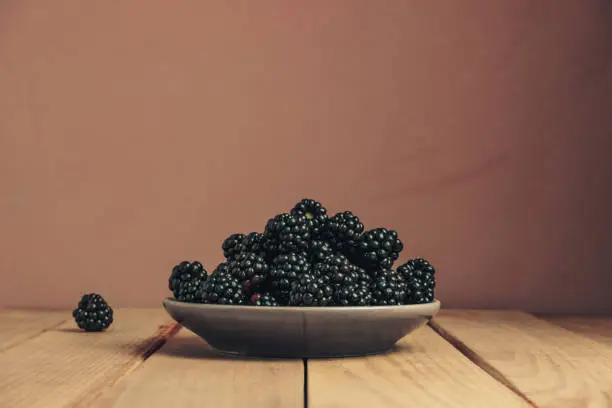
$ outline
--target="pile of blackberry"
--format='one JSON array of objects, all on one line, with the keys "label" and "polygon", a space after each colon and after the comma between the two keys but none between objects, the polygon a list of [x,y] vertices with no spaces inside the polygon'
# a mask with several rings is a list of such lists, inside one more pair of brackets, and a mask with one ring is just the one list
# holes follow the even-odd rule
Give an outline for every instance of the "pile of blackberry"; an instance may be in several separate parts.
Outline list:
[{"label": "pile of blackberry", "polygon": [[331,216],[320,202],[308,198],[300,201],[292,208],[269,219],[262,232],[233,233],[222,242],[221,247],[225,260],[210,273],[197,261],[184,261],[174,266],[169,279],[169,288],[175,299],[183,302],[267,307],[288,306],[294,307],[323,306],[379,306],[428,303],[434,300],[435,268],[424,258],[412,259],[393,269],[404,248],[396,230],[380,227],[367,230],[358,216],[349,211],[343,211]]}]

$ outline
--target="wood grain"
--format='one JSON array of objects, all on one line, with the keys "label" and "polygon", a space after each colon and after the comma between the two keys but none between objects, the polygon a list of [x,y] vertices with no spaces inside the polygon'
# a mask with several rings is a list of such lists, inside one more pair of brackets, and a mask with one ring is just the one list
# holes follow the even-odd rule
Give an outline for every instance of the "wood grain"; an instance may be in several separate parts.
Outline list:
[{"label": "wood grain", "polygon": [[308,399],[310,408],[332,408],[341,407],[362,408],[383,407],[387,408],[400,407],[444,407],[489,408],[493,406],[497,408],[508,407],[530,407],[527,402],[491,377],[459,352],[430,328],[426,326],[414,332],[400,341],[395,352],[384,355],[356,358],[328,360],[308,360]]},{"label": "wood grain", "polygon": [[431,325],[435,328],[474,361],[493,376],[516,388],[537,406],[549,408],[582,407],[594,408],[599,407],[612,407],[612,350],[607,346],[527,314],[519,312],[491,311],[447,311],[440,312]]},{"label": "wood grain", "polygon": [[242,407],[257,408],[292,408],[304,406],[304,372],[302,360],[269,360],[265,361],[237,358],[216,353],[201,339],[186,329],[182,329],[177,335],[172,338],[143,365],[120,381],[100,398],[93,407],[100,408],[120,408],[143,407],[157,408],[180,407],[203,407],[226,408]]},{"label": "wood grain", "polygon": [[557,325],[595,340],[612,347],[612,316],[605,317],[587,316],[555,316],[548,315],[544,316],[537,316]]},{"label": "wood grain", "polygon": [[72,319],[62,324],[7,350],[0,355],[0,408],[50,408],[71,407],[95,397],[100,390],[143,361],[143,357],[154,347],[167,332],[169,318],[165,312],[161,309],[143,309],[116,310],[114,323],[107,332],[97,333],[87,333],[77,330]]},{"label": "wood grain", "polygon": [[71,311],[44,311],[22,310],[0,309],[0,352],[4,351],[59,325],[71,317]]}]

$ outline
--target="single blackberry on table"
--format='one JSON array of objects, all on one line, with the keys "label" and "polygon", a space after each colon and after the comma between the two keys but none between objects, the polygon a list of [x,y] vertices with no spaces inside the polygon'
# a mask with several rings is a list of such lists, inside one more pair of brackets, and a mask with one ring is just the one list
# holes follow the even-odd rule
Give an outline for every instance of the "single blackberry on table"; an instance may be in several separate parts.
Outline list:
[{"label": "single blackberry on table", "polygon": [[328,306],[331,302],[334,291],[331,285],[324,282],[321,278],[311,274],[305,274],[300,277],[298,281],[294,284],[290,293],[290,306]]},{"label": "single blackberry on table", "polygon": [[307,218],[303,215],[298,214],[294,215],[286,213],[282,213],[269,220],[266,225],[263,237],[263,244],[265,251],[274,254],[293,253],[307,251],[311,240],[310,229]]},{"label": "single blackberry on table", "polygon": [[340,253],[335,253],[325,258],[322,262],[314,264],[312,268],[312,273],[317,276],[322,278],[331,285],[338,286],[343,286],[355,283],[359,276],[358,273],[358,267],[350,263],[346,256]]},{"label": "single blackberry on table", "polygon": [[275,257],[270,266],[269,279],[269,286],[272,293],[280,304],[285,305],[289,304],[290,292],[292,287],[299,279],[303,275],[310,272],[311,266],[304,255],[297,254],[282,254]]},{"label": "single blackberry on table", "polygon": [[250,305],[259,306],[280,306],[275,297],[268,293],[259,294],[261,293],[255,293],[250,297],[249,302]]},{"label": "single blackberry on table", "polygon": [[323,229],[321,235],[323,239],[330,243],[333,249],[342,251],[343,250],[347,250],[359,237],[364,232],[364,227],[358,217],[349,211],[345,211],[336,214],[328,220]]},{"label": "single blackberry on table", "polygon": [[425,303],[431,303],[434,299],[435,277],[435,268],[426,260],[422,258],[412,259],[398,267],[397,271],[403,278],[406,283],[406,303],[414,304]]},{"label": "single blackberry on table", "polygon": [[374,305],[400,305],[405,303],[406,295],[405,282],[401,276],[401,275],[390,269],[383,269],[378,272],[371,284],[371,289]]},{"label": "single blackberry on table", "polygon": [[327,257],[335,253],[332,247],[327,241],[319,240],[311,241],[308,253],[308,258],[311,263],[315,263],[323,261]]},{"label": "single blackberry on table", "polygon": [[357,283],[339,288],[334,292],[334,304],[338,306],[370,306],[373,302],[373,298],[371,290],[367,283]]},{"label": "single blackberry on table", "polygon": [[72,314],[75,321],[79,328],[88,332],[98,332],[103,331],[109,327],[113,322],[113,310],[104,299],[101,295],[94,293],[90,293],[82,296],[82,297],[78,304],[77,308],[74,309]]},{"label": "single blackberry on table", "polygon": [[368,269],[387,268],[391,268],[393,264],[398,258],[400,253],[403,249],[403,244],[399,238],[396,231],[384,228],[378,228],[365,232],[357,241],[354,246],[354,257],[360,265]]},{"label": "single blackberry on table", "polygon": [[185,302],[200,302],[201,285],[207,280],[207,272],[200,262],[196,261],[183,261],[173,267],[169,280],[169,288],[177,300]]},{"label": "single blackberry on table", "polygon": [[254,253],[245,252],[238,255],[232,260],[227,263],[227,271],[236,279],[242,282],[244,291],[247,293],[252,293],[258,289],[265,281],[268,277],[269,267],[264,258]]},{"label": "single blackberry on table", "polygon": [[306,217],[312,237],[318,237],[320,234],[323,227],[328,219],[327,210],[322,204],[314,200],[305,198],[294,206],[290,213],[292,215],[301,215]]},{"label": "single blackberry on table", "polygon": [[239,279],[233,276],[230,272],[230,268],[227,262],[219,265],[210,275],[202,287],[201,299],[203,303],[212,304],[242,305],[246,303],[246,297],[243,288],[243,282]]}]

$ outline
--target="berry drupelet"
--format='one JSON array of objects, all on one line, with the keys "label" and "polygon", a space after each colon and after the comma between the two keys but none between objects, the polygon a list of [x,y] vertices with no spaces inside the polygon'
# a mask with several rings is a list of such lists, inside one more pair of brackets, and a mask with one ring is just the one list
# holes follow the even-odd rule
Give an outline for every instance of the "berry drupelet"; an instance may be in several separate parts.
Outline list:
[{"label": "berry drupelet", "polygon": [[298,254],[282,254],[275,257],[270,267],[270,273],[269,284],[271,291],[281,305],[286,305],[289,303],[290,293],[293,285],[295,285],[301,276],[309,272],[311,267],[305,256]]},{"label": "berry drupelet", "polygon": [[99,332],[108,328],[113,323],[113,310],[104,299],[101,295],[94,293],[90,293],[82,296],[82,297],[76,309],[74,309],[72,314],[75,321],[79,328],[88,332]]},{"label": "berry drupelet", "polygon": [[203,285],[201,297],[203,303],[212,304],[242,305],[246,303],[245,295],[243,289],[243,283],[237,278],[231,275],[228,263],[223,263],[218,265],[216,269],[211,274]]},{"label": "berry drupelet", "polygon": [[296,216],[300,215],[306,217],[310,230],[311,236],[315,238],[320,236],[321,231],[328,219],[327,210],[321,203],[311,199],[305,198],[295,205],[289,214]]},{"label": "berry drupelet", "polygon": [[396,231],[384,228],[377,228],[366,232],[357,240],[354,249],[354,255],[356,260],[364,267],[368,269],[391,268],[403,249],[403,244],[399,238]]},{"label": "berry drupelet", "polygon": [[323,229],[322,236],[331,245],[334,250],[343,251],[349,249],[352,244],[357,240],[364,230],[364,226],[358,217],[349,211],[345,211],[336,214],[328,220]]},{"label": "berry drupelet", "polygon": [[328,306],[332,300],[334,292],[333,288],[322,280],[322,279],[311,274],[304,274],[299,279],[296,284],[294,284],[290,293],[290,306]]},{"label": "berry drupelet", "polygon": [[397,268],[397,272],[401,275],[406,283],[406,303],[414,304],[425,303],[431,303],[434,299],[435,277],[435,268],[426,260],[422,258],[417,258],[408,261]]},{"label": "berry drupelet", "polygon": [[169,280],[169,288],[177,300],[185,302],[201,302],[199,295],[201,292],[201,285],[207,280],[207,272],[199,261],[183,261],[173,267]]},{"label": "berry drupelet", "polygon": [[373,299],[373,304],[381,306],[386,305],[399,305],[404,304],[406,296],[405,283],[401,276],[401,275],[390,269],[384,269],[379,271],[371,284],[371,291]]}]

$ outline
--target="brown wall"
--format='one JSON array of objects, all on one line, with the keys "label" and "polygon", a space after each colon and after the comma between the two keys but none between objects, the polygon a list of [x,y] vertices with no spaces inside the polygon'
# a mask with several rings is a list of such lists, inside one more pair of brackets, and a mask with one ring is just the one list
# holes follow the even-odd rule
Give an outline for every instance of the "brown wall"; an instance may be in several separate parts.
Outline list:
[{"label": "brown wall", "polygon": [[439,267],[439,297],[446,306],[517,307],[538,311],[612,311],[611,191],[612,83],[612,7],[608,1],[467,1],[463,2],[365,1],[156,1],[1,1],[0,5],[0,306],[71,307],[83,291],[99,291],[115,306],[157,305],[166,294],[166,278],[174,262],[193,257],[211,267],[221,260],[220,241],[231,232],[261,230],[267,218],[307,195],[323,200],[331,212],[350,208],[370,226],[395,226],[406,244],[406,256],[426,256]]}]

